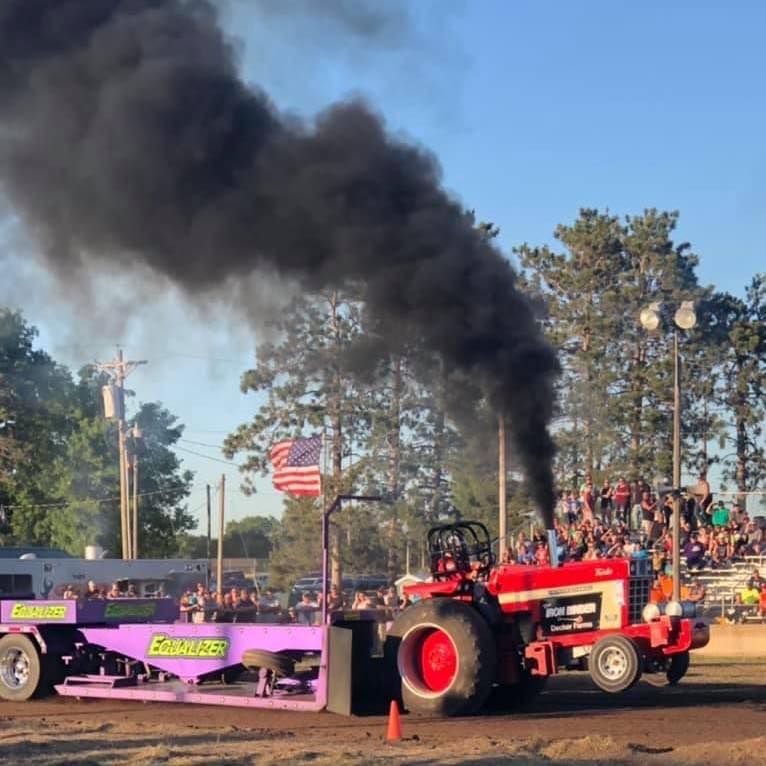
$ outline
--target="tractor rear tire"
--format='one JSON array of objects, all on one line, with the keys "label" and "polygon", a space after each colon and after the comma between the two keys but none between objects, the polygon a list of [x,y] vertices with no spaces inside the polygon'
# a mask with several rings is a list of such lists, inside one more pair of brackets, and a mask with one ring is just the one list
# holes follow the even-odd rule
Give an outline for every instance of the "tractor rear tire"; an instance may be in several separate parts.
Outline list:
[{"label": "tractor rear tire", "polygon": [[640,653],[635,642],[629,638],[621,635],[610,635],[599,640],[594,646],[590,654],[588,661],[591,678],[600,689],[609,693],[617,693],[625,691],[632,687],[640,678],[642,669]]},{"label": "tractor rear tire", "polygon": [[393,624],[387,639],[387,654],[391,656],[395,647],[397,668],[401,681],[402,702],[409,712],[448,716],[475,714],[483,706],[492,689],[496,668],[496,652],[494,638],[487,623],[474,608],[465,603],[445,598],[433,598],[406,609]]},{"label": "tractor rear tire", "polygon": [[41,657],[34,642],[25,635],[21,634],[9,634],[0,639],[0,699],[17,702],[26,701],[33,697],[43,686],[43,678]]},{"label": "tractor rear tire", "polygon": [[289,656],[282,654],[265,650],[255,649],[248,649],[243,652],[241,664],[249,670],[256,670],[262,668],[266,668],[273,671],[277,675],[283,677],[289,677],[294,674],[295,666],[294,660]]}]

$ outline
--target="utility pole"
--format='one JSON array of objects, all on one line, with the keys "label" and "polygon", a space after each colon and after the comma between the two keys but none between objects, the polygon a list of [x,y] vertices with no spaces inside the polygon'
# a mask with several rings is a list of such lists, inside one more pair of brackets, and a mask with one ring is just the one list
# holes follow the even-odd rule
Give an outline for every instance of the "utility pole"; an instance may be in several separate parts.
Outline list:
[{"label": "utility pole", "polygon": [[118,408],[118,436],[120,479],[120,505],[121,525],[122,559],[131,559],[129,528],[129,518],[127,476],[127,462],[125,437],[125,406],[124,387],[125,375],[123,353],[122,349],[118,349],[116,372],[116,383],[119,403]]},{"label": "utility pole", "polygon": [[217,558],[216,578],[218,594],[219,599],[222,601],[223,597],[223,550],[224,526],[225,490],[225,475],[221,475],[219,506],[219,528]]},{"label": "utility pole", "polygon": [[133,514],[132,521],[133,525],[131,551],[133,560],[138,558],[138,531],[139,527],[138,520],[138,512],[139,494],[138,490],[139,478],[139,462],[138,455],[134,453],[132,462],[133,468]]},{"label": "utility pole", "polygon": [[499,515],[499,529],[498,562],[503,563],[507,549],[507,507],[506,503],[507,495],[506,478],[507,480],[506,455],[506,443],[505,418],[502,413],[498,419],[498,493]]},{"label": "utility pole", "polygon": [[94,364],[96,369],[109,375],[115,388],[116,399],[113,403],[113,413],[106,411],[106,417],[117,419],[118,428],[119,471],[120,481],[120,522],[122,555],[122,559],[128,559],[132,557],[128,478],[128,460],[126,452],[126,432],[124,384],[128,375],[140,365],[148,363],[144,360],[138,361],[125,361],[122,349],[118,349],[117,358],[109,362]]},{"label": "utility pole", "polygon": [[207,535],[206,556],[209,562],[211,555],[211,488],[209,484],[206,485],[207,517]]}]

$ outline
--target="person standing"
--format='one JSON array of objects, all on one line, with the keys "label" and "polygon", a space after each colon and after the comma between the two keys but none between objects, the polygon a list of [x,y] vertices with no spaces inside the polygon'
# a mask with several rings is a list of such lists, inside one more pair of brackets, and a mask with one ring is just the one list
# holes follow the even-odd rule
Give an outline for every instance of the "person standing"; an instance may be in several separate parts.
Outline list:
[{"label": "person standing", "polygon": [[710,509],[713,499],[710,487],[706,477],[706,471],[701,471],[693,493],[699,505],[701,515],[700,522],[703,525],[710,524],[712,515]]},{"label": "person standing", "polygon": [[643,517],[641,504],[644,492],[648,492],[649,488],[645,484],[642,478],[638,478],[631,486],[631,518],[629,524],[629,528],[637,531],[641,529],[642,525]]},{"label": "person standing", "polygon": [[297,613],[297,620],[299,624],[306,625],[313,625],[315,621],[314,617],[318,607],[317,602],[312,598],[312,594],[308,592],[303,592],[301,601],[296,605],[295,609]]},{"label": "person standing", "polygon": [[651,535],[655,519],[655,513],[657,509],[657,504],[652,498],[649,491],[645,490],[642,494],[640,505],[641,515],[641,522],[642,530],[648,537]]},{"label": "person standing", "polygon": [[595,499],[593,489],[593,483],[591,475],[587,473],[585,481],[581,487],[580,494],[580,498],[582,505],[582,520],[593,522]]},{"label": "person standing", "polygon": [[614,503],[618,521],[629,522],[629,517],[631,493],[630,487],[622,475],[618,481],[613,493]]},{"label": "person standing", "polygon": [[662,517],[661,521],[666,527],[670,527],[674,508],[673,498],[670,494],[666,494],[663,500],[662,510]]},{"label": "person standing", "polygon": [[612,526],[612,516],[614,491],[608,479],[604,479],[599,495],[601,517],[606,527]]}]

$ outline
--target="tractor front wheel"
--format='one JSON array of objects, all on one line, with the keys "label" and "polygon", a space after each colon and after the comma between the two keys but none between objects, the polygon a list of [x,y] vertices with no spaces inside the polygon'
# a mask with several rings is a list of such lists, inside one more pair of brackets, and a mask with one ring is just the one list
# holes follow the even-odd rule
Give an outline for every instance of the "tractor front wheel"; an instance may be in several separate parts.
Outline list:
[{"label": "tractor front wheel", "polygon": [[634,685],[641,676],[641,660],[637,645],[633,640],[621,635],[613,635],[602,638],[594,646],[589,657],[588,664],[591,676],[595,684],[604,691],[611,693],[617,693],[625,691]]},{"label": "tractor front wheel", "polygon": [[475,713],[481,708],[491,691],[496,669],[496,652],[492,633],[486,622],[472,606],[449,599],[436,598],[427,600],[403,611],[392,627],[386,642],[396,647],[396,662],[401,681],[402,702],[412,712],[451,716]]}]

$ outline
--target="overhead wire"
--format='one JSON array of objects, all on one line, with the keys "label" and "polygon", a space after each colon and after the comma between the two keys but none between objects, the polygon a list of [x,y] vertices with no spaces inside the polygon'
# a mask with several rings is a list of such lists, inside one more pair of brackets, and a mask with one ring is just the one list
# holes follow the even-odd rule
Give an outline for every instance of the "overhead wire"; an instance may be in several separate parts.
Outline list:
[{"label": "overhead wire", "polygon": [[180,451],[210,460],[232,466],[236,467],[241,468],[242,466],[234,461],[228,460],[222,458],[218,458],[213,456],[207,455],[175,445],[174,449],[180,450]]},{"label": "overhead wire", "polygon": [[220,444],[217,445],[180,438],[179,437],[178,441],[188,444],[199,446],[208,447],[216,449],[222,449]]},{"label": "overhead wire", "polygon": [[[25,504],[21,504],[3,505],[2,507],[9,510],[21,508],[60,508],[67,507],[74,504],[88,502],[103,503],[119,501],[121,496],[112,496],[103,498],[85,498],[74,500],[51,503]],[[138,498],[153,496],[181,490],[188,489],[188,485],[183,484],[152,491],[139,493]]]}]

